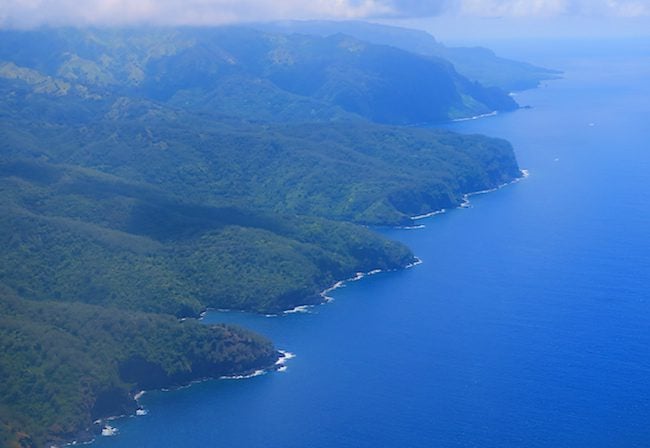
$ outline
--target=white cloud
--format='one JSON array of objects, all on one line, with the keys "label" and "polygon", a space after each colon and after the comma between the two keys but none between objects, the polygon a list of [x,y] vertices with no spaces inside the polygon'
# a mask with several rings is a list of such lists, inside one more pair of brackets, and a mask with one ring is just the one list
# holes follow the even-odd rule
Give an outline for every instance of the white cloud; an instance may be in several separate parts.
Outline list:
[{"label": "white cloud", "polygon": [[59,25],[112,25],[144,23],[174,25],[200,25],[286,19],[356,19],[384,17],[423,17],[444,14],[479,17],[547,17],[566,16],[639,17],[650,16],[650,0],[0,0],[0,27],[26,27],[44,24]]},{"label": "white cloud", "polygon": [[524,16],[552,16],[562,14],[566,12],[567,4],[567,0],[464,0],[460,2],[459,13],[464,15],[485,16],[513,16],[517,17]]},{"label": "white cloud", "polygon": [[391,14],[393,9],[380,0],[174,0],[0,0],[0,26],[33,26],[43,24],[63,25],[122,24],[134,24],[143,23],[177,25],[192,24],[220,24],[245,21],[256,21],[286,19],[306,19],[310,18],[349,19]]},{"label": "white cloud", "polygon": [[650,0],[459,0],[456,4],[455,13],[462,15],[485,17],[555,17],[565,15],[584,17],[600,16],[605,17],[617,16],[624,17],[640,17],[650,15]]},{"label": "white cloud", "polygon": [[643,1],[639,0],[635,1],[631,1],[609,0],[607,3],[610,10],[614,11],[617,15],[625,17],[633,17],[650,16],[650,1]]}]

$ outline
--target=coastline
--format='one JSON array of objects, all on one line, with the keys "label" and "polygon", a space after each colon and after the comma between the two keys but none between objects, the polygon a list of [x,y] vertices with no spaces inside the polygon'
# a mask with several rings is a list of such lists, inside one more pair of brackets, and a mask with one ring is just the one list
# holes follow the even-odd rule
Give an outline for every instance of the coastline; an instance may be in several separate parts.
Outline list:
[{"label": "coastline", "polygon": [[[300,313],[309,313],[311,309],[318,305],[323,305],[334,301],[334,298],[328,295],[332,291],[344,287],[347,283],[361,280],[366,277],[382,273],[414,268],[424,262],[415,255],[412,262],[400,268],[384,270],[380,269],[374,269],[367,272],[358,272],[353,276],[343,280],[339,280],[318,294],[322,299],[321,303],[300,305],[276,314],[266,314],[267,317],[278,317],[284,315]],[[278,357],[272,365],[260,369],[256,369],[236,374],[216,377],[206,377],[193,380],[188,383],[167,388],[155,389],[164,392],[183,389],[202,382],[214,380],[233,380],[248,379],[264,375],[270,372],[285,372],[287,368],[286,362],[292,359],[297,355],[284,350],[277,350]],[[139,400],[149,391],[139,390],[133,394],[132,399],[136,402],[137,407],[134,413],[130,414],[106,417],[95,421],[93,427],[86,429],[85,434],[96,436],[89,440],[75,440],[60,446],[85,445],[92,444],[98,436],[107,437],[117,436],[120,429],[107,424],[109,422],[126,417],[130,418],[149,414]],[[466,208],[471,207],[469,197],[494,192],[527,178],[530,174],[528,170],[520,169],[520,176],[493,188],[466,193],[462,197],[462,201],[454,208]],[[448,212],[447,207],[427,213],[411,217],[410,220],[417,221]],[[197,319],[201,321],[209,311],[230,312],[235,310],[205,308]],[[424,228],[424,224],[423,225],[405,226],[395,228],[406,230],[414,230]]]},{"label": "coastline", "polygon": [[324,305],[333,302],[335,299],[327,294],[337,289],[344,287],[348,283],[358,281],[366,277],[389,272],[395,272],[400,270],[412,268],[423,263],[424,262],[415,255],[412,262],[400,268],[383,270],[384,269],[376,269],[366,272],[358,272],[352,277],[342,280],[337,281],[331,286],[325,289],[318,294],[324,299],[320,303],[307,305],[300,305],[288,310],[286,310],[279,314],[265,315],[268,317],[277,317],[282,315],[300,313],[309,313],[311,309],[317,306]]},{"label": "coastline", "polygon": [[[315,315],[319,313],[315,307],[318,305],[323,305],[335,301],[335,296],[342,300],[341,292],[336,293],[337,289],[345,287],[348,282],[357,281],[361,280],[367,276],[374,275],[384,272],[394,272],[412,268],[424,263],[418,256],[413,256],[413,252],[423,250],[418,245],[408,244],[413,247],[410,255],[413,257],[411,261],[405,256],[392,265],[385,265],[386,270],[374,269],[367,272],[358,272],[352,275],[356,269],[353,268],[364,270],[372,267],[372,264],[377,264],[378,256],[371,255],[367,258],[372,262],[358,263],[350,269],[338,269],[339,275],[334,274],[330,272],[323,276],[324,267],[318,265],[314,271],[318,275],[313,275],[314,280],[320,277],[320,281],[314,281],[309,289],[314,291],[311,295],[302,299],[305,300],[313,300],[317,302],[312,304],[298,305],[294,307],[283,311],[282,309],[284,306],[289,307],[293,306],[291,298],[285,301],[282,307],[282,301],[272,302],[281,304],[277,308],[271,312],[276,312],[279,314],[267,315],[267,317],[271,317],[294,314],[310,313],[311,310]],[[462,190],[452,196],[453,202],[449,201],[446,208],[420,215],[411,217],[413,225],[411,225],[407,222],[409,213],[405,213],[401,215],[404,219],[403,226],[395,226],[394,229],[405,230],[415,230],[424,229],[426,226],[435,227],[434,221],[423,223],[417,222],[418,221],[445,213],[453,208],[470,208],[474,205],[477,210],[485,208],[486,201],[479,203],[472,203],[471,198],[476,195],[493,192],[510,184],[518,182],[524,178],[528,177],[527,170],[521,170],[523,177],[515,179],[511,181],[490,189],[467,193],[462,193]],[[209,377],[191,381],[187,384],[176,386],[172,389],[149,389],[153,391],[180,389],[191,386],[195,383],[199,383],[204,381],[220,379],[244,379],[251,378],[275,371],[283,372],[287,369],[284,363],[296,355],[286,358],[286,355],[277,359],[275,365],[281,364],[278,368],[267,370],[254,370],[251,374],[232,375],[234,376]],[[147,392],[143,390],[136,392],[132,389],[124,388],[125,396],[125,403],[132,393],[133,399],[137,404],[138,408],[134,411],[131,409],[125,409],[126,412],[122,415],[106,417],[105,420],[109,423],[116,419],[126,417],[132,417],[146,415],[147,410],[140,405],[144,397],[144,402],[151,402],[151,396],[144,396]],[[197,303],[191,303],[192,306],[188,306],[189,312],[193,315],[181,318],[177,313],[176,318],[181,321],[194,319],[202,321],[207,312],[215,310],[204,306],[199,302],[197,307]],[[496,116],[498,117],[490,123],[496,122],[500,122],[503,117],[501,112],[495,110],[484,114],[463,117],[450,120],[452,122],[465,122],[474,123],[471,121]],[[100,428],[99,433],[95,432],[94,437],[100,440],[99,435],[108,437],[118,435],[119,430],[109,425]],[[379,285],[385,282],[390,283],[394,281],[395,277],[383,277],[379,279],[380,283],[371,283],[371,285]],[[78,443],[74,442],[67,443],[65,438],[56,443],[66,443],[66,446],[77,444],[88,444],[93,443],[95,439],[85,442]],[[411,209],[414,212],[427,210],[426,205],[419,210],[417,205]],[[260,382],[246,385],[239,383],[242,387],[253,388]],[[291,269],[290,274],[281,275],[281,277],[292,279],[293,277],[292,273],[293,269]],[[411,278],[407,272],[405,276],[402,272],[397,278]],[[309,320],[310,316],[300,316],[295,318],[304,321],[305,319]],[[316,292],[331,282],[333,282],[333,284],[319,292]],[[431,201],[431,205],[441,205],[439,201]],[[353,285],[350,287],[355,290],[362,285]],[[274,355],[271,351],[266,358],[269,359]],[[376,247],[375,244],[366,244],[366,247]],[[279,322],[278,320],[277,324],[287,324],[291,322]],[[406,235],[398,231],[394,233],[398,235]],[[417,234],[408,234],[418,239]],[[491,107],[486,107],[482,109],[490,111]],[[217,310],[220,311],[239,311],[237,310]],[[444,217],[445,223],[450,217]],[[263,276],[256,276],[255,281]],[[137,426],[144,424],[138,421]],[[514,96],[514,93],[510,93],[509,96]],[[96,429],[93,424],[90,428]],[[76,435],[72,432],[67,435]],[[203,389],[200,385],[198,391]],[[328,226],[323,226],[326,231]],[[345,278],[342,280],[336,280],[339,278]],[[325,307],[322,313],[326,313]],[[242,312],[249,312],[244,310],[239,310]],[[276,350],[282,354],[282,350]],[[270,377],[264,381],[270,381]],[[89,419],[83,419],[88,423]],[[425,257],[428,263],[430,260]],[[168,295],[166,294],[163,290],[163,295]],[[316,316],[311,316],[311,318],[316,318]],[[318,302],[319,298],[323,301]],[[212,320],[208,317],[207,321]],[[121,424],[125,425],[124,420]],[[373,263],[373,257],[376,261]],[[126,431],[126,425],[123,430]],[[514,173],[511,172],[509,177]],[[349,276],[348,279],[343,277]],[[483,112],[479,110],[475,112]],[[443,221],[435,221],[437,223]],[[504,195],[509,197],[509,194]],[[247,255],[244,252],[244,257]],[[293,281],[288,282],[293,284]],[[45,425],[40,426],[45,428]],[[103,433],[106,429],[106,434]],[[349,290],[350,293],[354,291]],[[330,233],[333,231],[330,229]]]},{"label": "coastline", "polygon": [[124,418],[133,418],[148,415],[148,410],[141,404],[140,400],[146,393],[154,391],[166,392],[188,388],[193,385],[208,381],[219,380],[232,380],[247,379],[263,375],[275,371],[279,371],[283,372],[287,370],[286,362],[296,357],[296,355],[288,351],[279,349],[276,351],[277,357],[273,363],[259,369],[253,369],[240,373],[231,375],[211,376],[195,379],[183,384],[148,390],[139,390],[133,393],[131,398],[137,406],[134,412],[125,414],[115,415],[104,417],[95,420],[91,426],[77,432],[77,436],[73,440],[59,445],[55,444],[47,444],[51,448],[75,446],[78,445],[90,445],[96,441],[98,437],[111,437],[119,435],[119,428],[110,425],[109,423],[116,420]]},{"label": "coastline", "polygon": [[469,198],[473,196],[481,195],[490,193],[495,192],[510,185],[517,183],[529,177],[531,173],[526,169],[520,169],[521,176],[492,188],[464,194],[462,203],[457,208],[467,208],[471,206],[470,203]]},{"label": "coastline", "polygon": [[473,116],[454,119],[451,120],[451,122],[461,122],[475,120],[490,117],[495,116],[499,114],[499,111],[495,110],[495,111],[490,112]]},{"label": "coastline", "polygon": [[[517,183],[529,177],[531,173],[526,169],[520,169],[520,176],[491,188],[467,193],[463,193],[461,201],[453,208],[467,208],[471,207],[469,199],[470,197],[494,192],[513,184]],[[442,214],[447,212],[447,208],[443,208],[424,214],[410,217],[411,221],[416,221]],[[397,227],[398,229],[411,230],[423,228],[426,227],[423,225],[416,226]]]},{"label": "coastline", "polygon": [[[366,272],[358,272],[353,276],[346,279],[336,281],[329,287],[317,294],[322,298],[321,302],[309,304],[299,304],[292,308],[275,313],[263,314],[267,317],[279,317],[285,315],[307,313],[317,306],[323,305],[334,301],[334,298],[327,294],[339,288],[343,287],[349,282],[361,280],[365,277],[386,272],[394,272],[399,270],[412,268],[424,262],[415,255],[414,260],[410,263],[400,268],[386,270],[376,269]],[[528,170],[524,169],[519,169],[520,176],[491,188],[462,194],[461,200],[454,208],[470,208],[471,204],[469,199],[470,197],[494,192],[527,178],[530,174]],[[442,208],[427,213],[410,217],[409,219],[415,222],[421,220],[445,213],[450,209]],[[416,230],[425,228],[425,224],[416,224],[411,226],[397,226],[392,228],[403,230]],[[242,310],[220,309],[207,309],[200,314],[199,320],[203,318],[208,311],[229,312],[239,311],[245,313],[250,311]]]}]

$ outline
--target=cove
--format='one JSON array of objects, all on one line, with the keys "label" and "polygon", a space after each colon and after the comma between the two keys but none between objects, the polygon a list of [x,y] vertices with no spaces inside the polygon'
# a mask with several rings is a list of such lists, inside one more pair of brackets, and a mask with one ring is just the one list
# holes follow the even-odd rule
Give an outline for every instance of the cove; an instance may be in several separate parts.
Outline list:
[{"label": "cove", "polygon": [[646,41],[622,41],[594,48],[583,45],[526,49],[548,66],[566,71],[563,79],[517,95],[518,103],[532,107],[512,113],[447,125],[452,130],[507,138],[514,145],[521,167],[531,171],[527,179],[492,193],[471,198],[471,208],[453,210],[421,221],[426,227],[418,230],[382,230],[387,235],[408,244],[424,263],[412,269],[370,276],[329,293],[336,300],[305,312],[274,317],[237,313],[209,313],[205,322],[235,322],[267,335],[281,348],[297,355],[287,362],[287,370],[244,380],[209,381],[176,391],[146,393],[141,401],[148,415],[114,421],[118,436],[98,438],[94,447],[150,447],[201,446],[222,447],[646,447],[650,441],[650,293],[650,183],[650,129],[647,125],[650,101],[650,51]]}]

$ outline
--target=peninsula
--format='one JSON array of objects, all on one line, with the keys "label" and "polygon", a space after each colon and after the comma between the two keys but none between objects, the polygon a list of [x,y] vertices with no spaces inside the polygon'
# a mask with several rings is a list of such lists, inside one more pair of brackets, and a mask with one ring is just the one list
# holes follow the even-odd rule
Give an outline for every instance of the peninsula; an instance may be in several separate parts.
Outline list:
[{"label": "peninsula", "polygon": [[349,35],[304,35],[242,27],[159,29],[46,29],[34,31],[0,31],[0,311],[0,374],[0,445],[40,447],[91,438],[94,420],[135,411],[135,391],[182,385],[198,379],[244,374],[274,366],[281,355],[271,342],[246,330],[225,325],[207,326],[195,320],[207,307],[274,313],[322,301],[321,291],[357,273],[405,268],[416,260],[408,248],[374,233],[370,226],[412,225],[412,217],[460,205],[468,193],[494,188],[522,176],[510,144],[503,140],[414,126],[518,108],[513,99],[497,86],[485,86],[460,74],[446,59],[365,41]]}]

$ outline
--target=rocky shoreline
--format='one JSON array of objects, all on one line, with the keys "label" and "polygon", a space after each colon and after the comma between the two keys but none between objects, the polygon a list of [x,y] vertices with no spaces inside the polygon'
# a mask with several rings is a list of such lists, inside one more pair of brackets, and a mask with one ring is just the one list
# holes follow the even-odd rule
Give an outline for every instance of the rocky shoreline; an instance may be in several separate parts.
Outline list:
[{"label": "rocky shoreline", "polygon": [[230,373],[228,375],[218,374],[196,378],[182,384],[174,383],[155,389],[141,390],[135,391],[127,397],[120,400],[120,405],[127,411],[119,414],[105,415],[96,419],[92,425],[66,437],[67,442],[49,442],[47,446],[53,448],[64,447],[82,444],[91,444],[99,436],[116,436],[120,430],[108,424],[116,419],[146,415],[147,411],[140,403],[140,398],[147,392],[158,390],[164,391],[182,389],[201,382],[220,379],[246,379],[262,374],[280,370],[286,367],[286,361],[294,357],[292,353],[281,350],[275,352],[276,357],[269,363],[245,371]]}]

